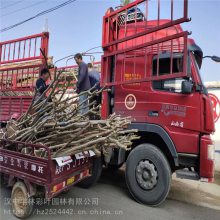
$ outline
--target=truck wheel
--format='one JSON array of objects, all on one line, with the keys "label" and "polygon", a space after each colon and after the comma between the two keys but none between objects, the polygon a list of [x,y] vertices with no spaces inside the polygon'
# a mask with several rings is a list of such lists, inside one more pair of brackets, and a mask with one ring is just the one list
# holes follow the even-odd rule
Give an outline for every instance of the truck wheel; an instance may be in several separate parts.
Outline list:
[{"label": "truck wheel", "polygon": [[151,144],[141,144],[131,151],[128,157],[126,164],[126,182],[129,190],[134,199],[139,202],[147,205],[156,206],[160,205],[166,198],[168,194],[170,189],[171,177],[171,170],[168,162],[166,158],[160,150],[155,146]]},{"label": "truck wheel", "polygon": [[31,215],[33,208],[33,204],[30,197],[28,197],[28,191],[24,183],[20,181],[19,181],[14,184],[11,195],[12,208],[12,212],[14,216],[18,218],[23,219]]},{"label": "truck wheel", "polygon": [[122,167],[124,163],[123,161],[121,164],[110,164],[108,165],[108,169],[113,170],[111,171],[116,171]]},{"label": "truck wheel", "polygon": [[83,188],[88,188],[95,184],[99,179],[101,175],[102,169],[102,159],[101,157],[97,157],[95,158],[94,158],[92,170],[92,175],[84,180],[78,184],[77,185]]},{"label": "truck wheel", "polygon": [[61,194],[65,195],[69,193],[70,191],[70,189],[68,189],[61,192],[63,193]]}]

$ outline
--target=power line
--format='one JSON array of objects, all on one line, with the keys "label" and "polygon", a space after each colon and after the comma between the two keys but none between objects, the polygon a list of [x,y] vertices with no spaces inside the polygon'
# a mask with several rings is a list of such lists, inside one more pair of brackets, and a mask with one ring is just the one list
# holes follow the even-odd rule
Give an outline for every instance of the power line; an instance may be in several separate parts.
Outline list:
[{"label": "power line", "polygon": [[7,27],[0,30],[0,32],[4,32],[14,28],[23,24],[29,21],[41,16],[56,10],[67,5],[72,3],[78,0],[70,0],[68,1],[67,1],[61,4],[47,10],[41,12],[37,14],[36,15],[29,18],[25,20],[15,24]]},{"label": "power line", "polygon": [[84,52],[84,54],[85,54],[90,51],[101,47],[103,46],[97,46],[92,48],[91,48]]},{"label": "power line", "polygon": [[0,8],[0,10],[5,9],[18,4],[24,1],[25,0],[21,0],[17,2],[14,2],[6,6]]},{"label": "power line", "polygon": [[39,4],[42,4],[44,2],[49,1],[47,0],[45,1],[38,2],[33,4],[19,9],[6,14],[4,14],[0,17],[4,17],[9,15],[14,14],[25,9],[26,9],[30,8]]}]

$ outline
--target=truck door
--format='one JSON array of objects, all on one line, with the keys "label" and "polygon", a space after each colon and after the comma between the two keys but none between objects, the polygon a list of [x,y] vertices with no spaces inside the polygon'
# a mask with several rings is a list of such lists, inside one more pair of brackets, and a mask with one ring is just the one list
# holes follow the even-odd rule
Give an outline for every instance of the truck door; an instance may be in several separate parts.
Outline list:
[{"label": "truck door", "polygon": [[[146,110],[148,114],[148,118],[147,122],[157,124],[164,128],[170,135],[170,136],[174,142],[178,152],[198,153],[198,147],[199,135],[201,128],[200,101],[200,93],[196,91],[195,86],[189,94],[185,94],[183,90],[183,86],[184,82],[189,83],[192,85],[196,85],[196,77],[195,68],[193,68],[192,61],[189,55],[188,60],[188,76],[175,77],[170,78],[168,73],[170,68],[170,59],[169,55],[167,56],[161,56],[159,59],[159,76],[164,76],[164,79],[158,79],[152,80],[150,89],[147,93],[148,98],[146,104]],[[173,58],[173,72],[181,72],[181,68],[182,58],[180,54],[176,54]],[[152,58],[151,73],[153,77],[157,71],[157,67],[156,63],[157,61],[154,57]]]}]

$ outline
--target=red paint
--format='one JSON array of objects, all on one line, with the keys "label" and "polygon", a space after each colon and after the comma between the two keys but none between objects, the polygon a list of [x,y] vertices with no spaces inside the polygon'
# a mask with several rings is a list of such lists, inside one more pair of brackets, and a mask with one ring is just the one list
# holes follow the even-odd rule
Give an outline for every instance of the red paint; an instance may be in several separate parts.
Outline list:
[{"label": "red paint", "polygon": [[7,122],[11,117],[14,113],[21,115],[21,114],[26,112],[32,100],[32,96],[16,96],[14,97],[0,96],[0,122]]},{"label": "red paint", "polygon": [[213,108],[214,121],[215,123],[219,120],[220,114],[220,101],[217,96],[216,97],[213,93],[209,93],[209,96],[211,100]]}]

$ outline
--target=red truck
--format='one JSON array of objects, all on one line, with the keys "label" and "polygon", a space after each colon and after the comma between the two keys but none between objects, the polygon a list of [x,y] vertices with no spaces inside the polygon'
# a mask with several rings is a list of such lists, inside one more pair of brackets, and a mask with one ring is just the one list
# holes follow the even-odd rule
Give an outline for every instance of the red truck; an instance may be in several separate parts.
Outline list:
[{"label": "red truck", "polygon": [[[191,21],[188,17],[188,0],[177,1],[183,7],[183,14],[177,18],[173,1],[170,2],[170,16],[167,20],[161,19],[160,0],[156,4],[155,20],[150,19],[149,15],[151,11],[151,1],[138,0],[117,10],[108,9],[103,19],[102,45],[104,53],[102,57],[101,85],[110,88],[110,92],[105,90],[102,95],[101,116],[106,119],[113,111],[123,116],[132,116],[133,120],[130,128],[136,128],[141,138],[133,144],[131,150],[127,152],[115,149],[113,152],[108,166],[117,169],[126,161],[126,182],[130,192],[135,200],[144,204],[155,206],[161,204],[169,193],[172,173],[176,173],[177,177],[212,182],[214,177],[214,147],[210,135],[214,130],[214,125],[212,105],[205,87],[202,82],[199,70],[202,64],[203,51],[193,40],[188,38],[189,33],[181,29],[181,23]],[[0,122],[6,122],[15,112],[20,113],[25,111],[32,97],[20,92],[32,90],[33,86],[24,86],[28,81],[23,79],[30,74],[39,74],[39,70],[43,64],[36,70],[22,75],[22,67],[15,67],[15,73],[10,70],[0,70],[0,90],[2,94],[0,98]],[[0,65],[9,62],[13,62],[13,55],[4,56],[6,50],[13,41],[1,43],[1,56]],[[44,43],[48,37],[48,32],[39,36],[43,39],[41,46],[47,56],[47,48]],[[11,91],[19,93],[15,98],[4,95]],[[100,165],[92,175],[100,176]],[[26,51],[23,59],[30,60],[36,57],[26,57]],[[20,81],[24,84],[19,87],[13,86]],[[21,40],[29,43],[28,45],[32,44],[25,38]],[[38,59],[44,58],[40,54]],[[21,38],[15,41],[20,42]]]},{"label": "red truck", "polygon": [[[202,64],[203,53],[199,46],[192,39],[188,39],[189,33],[182,30],[181,23],[191,21],[188,17],[188,0],[178,1],[170,1],[170,16],[168,20],[162,19],[161,2],[154,3],[150,1],[138,0],[115,11],[111,7],[106,13],[103,19],[102,45],[103,49],[101,78],[102,84],[111,88],[111,92],[104,92],[102,100],[102,117],[105,118],[110,114],[114,112],[123,116],[133,116],[133,122],[130,127],[138,129],[141,138],[133,144],[131,151],[127,152],[115,150],[109,165],[119,167],[126,161],[126,182],[132,196],[139,202],[150,205],[159,205],[166,197],[170,188],[171,175],[176,171],[177,177],[198,180],[200,179],[211,182],[214,176],[214,147],[210,135],[214,130],[214,125],[212,105],[205,87],[202,82],[199,70]],[[183,13],[177,18],[174,4],[178,4],[179,9],[183,9]],[[148,14],[153,14],[153,5],[156,9],[155,20],[149,20]],[[145,12],[145,19],[136,19],[141,10]],[[130,17],[134,18],[132,23]]]}]

